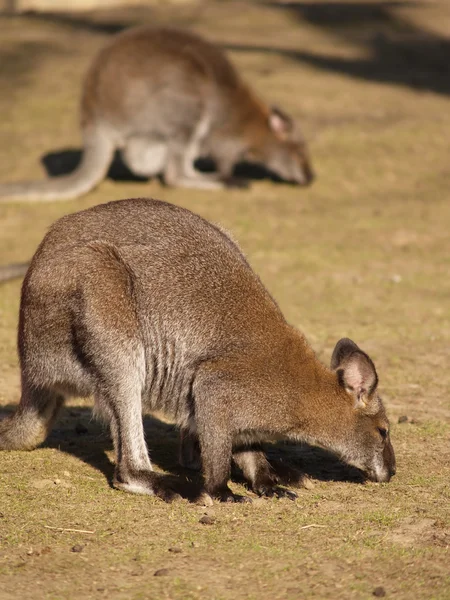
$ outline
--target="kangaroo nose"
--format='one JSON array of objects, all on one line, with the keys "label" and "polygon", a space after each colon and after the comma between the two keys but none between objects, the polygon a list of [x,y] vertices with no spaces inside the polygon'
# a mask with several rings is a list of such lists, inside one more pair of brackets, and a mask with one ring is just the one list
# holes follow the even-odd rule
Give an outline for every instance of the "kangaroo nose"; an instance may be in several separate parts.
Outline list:
[{"label": "kangaroo nose", "polygon": [[306,183],[307,185],[311,185],[313,182],[315,178],[315,176],[314,172],[311,171],[307,177],[306,179]]},{"label": "kangaroo nose", "polygon": [[393,476],[396,474],[396,467],[394,466],[392,467],[391,467],[390,471],[390,475]]},{"label": "kangaroo nose", "polygon": [[315,173],[309,164],[304,167],[304,185],[311,185],[315,178]]}]

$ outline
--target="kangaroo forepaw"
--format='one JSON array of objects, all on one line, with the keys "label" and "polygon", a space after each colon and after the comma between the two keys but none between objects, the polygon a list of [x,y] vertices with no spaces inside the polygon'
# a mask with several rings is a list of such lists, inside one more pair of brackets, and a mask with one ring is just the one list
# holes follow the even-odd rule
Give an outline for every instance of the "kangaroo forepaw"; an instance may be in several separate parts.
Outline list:
[{"label": "kangaroo forepaw", "polygon": [[238,177],[232,176],[227,178],[224,181],[226,187],[229,188],[247,189],[251,186],[249,180],[241,177]]},{"label": "kangaroo forepaw", "polygon": [[252,501],[251,497],[235,494],[227,487],[226,488],[210,493],[210,497],[211,496],[221,502],[230,503],[251,503]]},{"label": "kangaroo forepaw", "polygon": [[279,486],[273,485],[270,486],[266,485],[260,485],[257,489],[253,490],[260,496],[268,497],[287,498],[293,501],[299,497],[295,492]]},{"label": "kangaroo forepaw", "polygon": [[181,467],[182,467],[189,470],[196,471],[200,471],[202,467],[202,465],[200,455],[192,457],[180,457],[179,463]]}]

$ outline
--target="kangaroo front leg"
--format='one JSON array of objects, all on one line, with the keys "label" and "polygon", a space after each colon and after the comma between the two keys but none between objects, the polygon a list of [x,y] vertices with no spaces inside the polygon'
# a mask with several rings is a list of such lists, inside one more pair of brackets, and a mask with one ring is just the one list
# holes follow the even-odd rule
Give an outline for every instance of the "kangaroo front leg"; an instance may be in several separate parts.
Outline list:
[{"label": "kangaroo front leg", "polygon": [[171,187],[179,187],[195,189],[202,189],[206,190],[223,189],[226,185],[218,178],[217,174],[205,174],[195,171],[193,167],[186,174],[185,167],[185,162],[183,156],[178,154],[172,153],[168,159],[164,172],[164,180],[166,184]]},{"label": "kangaroo front leg", "polygon": [[249,502],[252,500],[248,497],[239,495],[233,493],[228,486],[228,481],[230,477],[232,450],[231,438],[223,432],[219,432],[213,428],[208,431],[199,431],[199,437],[202,459],[206,493],[213,498],[218,499],[223,502]]},{"label": "kangaroo front leg", "polygon": [[200,448],[203,470],[205,491],[210,496],[225,502],[241,502],[250,501],[249,498],[233,494],[228,485],[231,469],[233,438],[235,437],[233,407],[230,397],[230,378],[228,364],[224,368],[214,363],[210,365],[206,364],[199,372],[192,388],[194,401],[195,415],[195,422]]},{"label": "kangaroo front leg", "polygon": [[265,496],[270,497],[275,496],[280,497],[286,497],[292,500],[298,497],[296,493],[281,487],[277,485],[278,480],[271,467],[263,451],[259,450],[242,448],[234,451],[233,458],[236,464],[242,471],[245,478],[250,484],[252,490],[260,496]]},{"label": "kangaroo front leg", "polygon": [[199,442],[197,435],[186,429],[181,429],[180,432],[179,459],[179,464],[184,468],[197,471],[201,470],[201,458]]},{"label": "kangaroo front leg", "polygon": [[[223,502],[227,502],[244,501],[249,500],[232,492],[228,486],[228,482],[230,477],[232,453],[232,437],[226,428],[221,428],[219,424],[220,419],[214,419],[214,412],[202,413],[204,412],[198,409],[197,416],[197,429],[204,479],[204,490],[210,497],[218,499]],[[187,445],[192,447],[192,445],[195,441],[195,436],[191,436]]]},{"label": "kangaroo front leg", "polygon": [[[216,415],[212,407],[206,407],[196,404],[197,411],[196,420],[203,470],[205,491],[210,496],[224,502],[250,502],[250,498],[234,494],[228,486],[231,468],[232,450],[232,435],[228,430],[226,424],[229,420],[223,415]],[[215,407],[220,408],[219,401]],[[208,410],[203,411],[204,407]]]}]

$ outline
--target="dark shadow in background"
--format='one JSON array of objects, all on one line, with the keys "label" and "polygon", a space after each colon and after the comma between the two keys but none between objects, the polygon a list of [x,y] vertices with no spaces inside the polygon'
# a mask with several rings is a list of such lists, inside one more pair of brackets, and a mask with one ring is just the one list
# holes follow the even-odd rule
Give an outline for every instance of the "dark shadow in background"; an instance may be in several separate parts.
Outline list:
[{"label": "dark shadow in background", "polygon": [[[48,176],[52,177],[64,175],[71,173],[77,168],[81,161],[82,154],[82,150],[72,148],[51,152],[44,155],[41,160]],[[147,182],[147,178],[134,175],[127,167],[122,160],[119,152],[116,152],[108,173],[107,177],[116,181],[136,181]]]},{"label": "dark shadow in background", "polygon": [[[136,24],[135,19],[131,19],[127,22],[94,20],[88,16],[83,16],[72,13],[62,12],[38,11],[28,10],[22,12],[21,16],[38,21],[60,25],[67,26],[71,28],[83,30],[89,32],[107,34],[115,34],[126,28]],[[147,8],[145,14],[148,19],[151,14],[151,9]]]},{"label": "dark shadow in background", "polygon": [[26,41],[16,44],[10,48],[0,48],[0,88],[2,95],[14,95],[28,85],[30,77],[36,69],[36,65],[48,56],[56,52],[63,53],[62,49],[58,47],[55,50],[55,44],[48,42]]},{"label": "dark shadow in background", "polygon": [[[112,450],[112,443],[108,432],[99,422],[92,420],[91,409],[82,407],[68,407],[62,409],[57,422],[44,446],[57,449],[74,456],[103,473],[108,483],[112,485],[114,466],[104,452]],[[283,484],[297,486],[305,475],[321,481],[345,481],[355,483],[362,483],[364,479],[360,471],[342,463],[333,455],[323,450],[304,444],[281,443],[264,445],[269,460]],[[194,500],[198,494],[202,480],[200,474],[180,467],[178,463],[178,430],[176,426],[164,423],[151,416],[144,416],[144,427],[152,463],[168,473],[168,477],[176,491],[189,500]],[[0,419],[14,411],[16,407],[9,406],[1,409]],[[233,472],[232,479],[236,481],[243,481],[238,472]]]},{"label": "dark shadow in background", "polygon": [[[52,177],[69,174],[75,170],[81,161],[82,151],[78,149],[65,149],[59,151],[51,152],[44,155],[41,160],[48,176]],[[235,166],[234,177],[250,180],[257,180],[268,179],[274,182],[281,183],[282,181],[276,174],[272,173],[263,166],[251,163],[242,162]],[[117,151],[112,162],[108,172],[107,177],[115,181],[132,182],[146,182],[150,180],[144,177],[138,176],[131,172],[123,161],[119,151]],[[195,167],[202,172],[210,172],[214,170],[214,162],[205,158],[201,158],[195,161]]]},{"label": "dark shadow in background", "polygon": [[[427,31],[397,14],[396,9],[409,6],[428,7],[425,1],[402,2],[393,0],[358,3],[352,2],[262,2],[266,7],[287,12],[295,21],[308,23],[327,32],[330,36],[359,46],[368,57],[362,58],[347,58],[329,54],[319,54],[307,51],[283,48],[277,44],[252,45],[223,43],[223,47],[229,50],[273,53],[282,55],[299,62],[309,64],[319,69],[335,72],[362,79],[390,84],[408,86],[418,90],[427,90],[450,95],[450,38]],[[136,23],[151,21],[147,7],[144,20],[138,20],[135,16],[129,20],[111,21],[60,13],[24,13],[29,18],[57,23],[100,33],[113,34]]]},{"label": "dark shadow in background", "polygon": [[347,2],[328,3],[304,2],[263,3],[275,9],[289,12],[292,17],[300,22],[306,22],[326,31],[332,37],[360,46],[368,58],[345,58],[337,56],[317,54],[303,50],[295,51],[272,46],[250,47],[246,45],[225,45],[226,48],[241,51],[256,51],[276,53],[321,69],[371,81],[407,86],[420,90],[427,90],[443,94],[450,94],[450,38],[427,31],[395,13],[395,9],[411,6],[422,7],[430,6],[425,2],[378,2],[363,3]]}]

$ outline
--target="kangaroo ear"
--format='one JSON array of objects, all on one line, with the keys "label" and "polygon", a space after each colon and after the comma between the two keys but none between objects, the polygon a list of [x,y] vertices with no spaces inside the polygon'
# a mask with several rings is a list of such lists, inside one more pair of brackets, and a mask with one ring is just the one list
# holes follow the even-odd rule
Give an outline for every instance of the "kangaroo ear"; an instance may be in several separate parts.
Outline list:
[{"label": "kangaroo ear", "polygon": [[269,125],[271,130],[277,135],[281,138],[283,138],[292,132],[293,126],[293,122],[291,118],[278,108],[274,106],[271,110],[269,117]]},{"label": "kangaroo ear", "polygon": [[362,408],[369,412],[377,412],[378,408],[378,397],[373,393],[377,390],[378,378],[375,367],[369,356],[365,353],[350,339],[344,338],[337,343],[332,356],[331,363],[331,368],[336,371],[339,383],[349,393],[354,397],[355,403],[355,408]]}]

